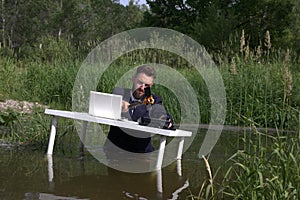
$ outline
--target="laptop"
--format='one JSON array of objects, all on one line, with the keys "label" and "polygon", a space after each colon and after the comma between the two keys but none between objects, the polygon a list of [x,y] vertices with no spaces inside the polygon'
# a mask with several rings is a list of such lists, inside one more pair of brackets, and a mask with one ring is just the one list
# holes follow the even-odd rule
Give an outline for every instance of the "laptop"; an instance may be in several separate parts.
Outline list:
[{"label": "laptop", "polygon": [[122,118],[121,117],[122,101],[122,96],[120,95],[105,93],[93,91],[90,91],[89,108],[89,114],[98,117],[113,119],[117,120]]}]

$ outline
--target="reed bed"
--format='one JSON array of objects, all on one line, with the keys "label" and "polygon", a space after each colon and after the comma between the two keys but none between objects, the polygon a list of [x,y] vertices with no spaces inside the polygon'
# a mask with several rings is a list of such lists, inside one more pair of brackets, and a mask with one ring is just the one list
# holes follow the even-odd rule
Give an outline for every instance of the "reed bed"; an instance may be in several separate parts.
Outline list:
[{"label": "reed bed", "polygon": [[[257,58],[255,52],[250,52],[248,56],[238,53],[228,62],[219,63],[218,67],[222,75],[226,91],[227,105],[227,111],[225,124],[239,126],[248,126],[254,121],[259,128],[275,127],[281,130],[299,130],[300,84],[300,70],[297,62],[293,61],[293,58],[288,50],[284,53],[280,52],[274,53],[274,58],[265,60],[266,55],[270,57],[270,53],[266,53],[265,57]],[[73,84],[75,80],[77,72],[81,64],[81,60],[59,61],[53,62],[55,63],[26,61],[21,62],[12,60],[7,58],[1,58],[0,98],[4,100],[10,98],[38,102],[57,109],[71,109]],[[99,84],[97,90],[110,93],[118,80],[125,72],[139,64],[157,61],[168,64],[182,74],[189,81],[196,93],[198,99],[201,117],[200,123],[208,124],[210,119],[210,113],[211,105],[207,88],[203,79],[186,61],[181,59],[177,63],[173,54],[167,54],[158,58],[160,52],[147,50],[143,50],[121,57],[113,63],[103,75]],[[176,123],[180,122],[180,114],[179,101],[170,90],[158,85],[152,90],[163,97],[167,110],[173,115]],[[135,60],[131,60],[134,54]]]},{"label": "reed bed", "polygon": [[[271,137],[268,146],[263,145],[253,139],[247,141],[247,149],[239,151],[235,154],[234,154],[230,160],[232,163],[225,175],[222,184],[222,196],[234,199],[243,199],[247,198],[254,199],[299,199],[300,195],[299,186],[300,188],[300,170],[299,166],[300,158],[299,156],[300,144],[299,136],[290,136],[279,134],[276,136],[271,136],[260,133],[255,133],[260,135],[258,137]],[[257,140],[263,139],[262,138],[258,138]]]},{"label": "reed bed", "polygon": [[300,169],[299,165],[300,159],[299,153],[300,147],[300,133],[296,133],[292,135],[284,134],[278,132],[273,134],[255,131],[240,138],[241,141],[239,150],[221,165],[212,170],[208,158],[204,157],[201,162],[206,166],[207,171],[207,175],[203,182],[199,188],[199,192],[190,193],[185,199],[191,199],[195,200],[204,199],[299,199],[300,195],[299,186],[300,188]]}]

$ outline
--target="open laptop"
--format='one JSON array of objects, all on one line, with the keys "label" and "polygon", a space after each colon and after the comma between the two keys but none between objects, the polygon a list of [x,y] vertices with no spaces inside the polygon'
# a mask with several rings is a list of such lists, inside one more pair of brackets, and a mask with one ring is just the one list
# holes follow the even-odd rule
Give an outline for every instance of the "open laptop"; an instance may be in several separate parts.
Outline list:
[{"label": "open laptop", "polygon": [[121,119],[122,100],[122,96],[120,95],[104,93],[100,92],[90,91],[89,110],[89,114],[98,117],[100,117],[112,119]]}]

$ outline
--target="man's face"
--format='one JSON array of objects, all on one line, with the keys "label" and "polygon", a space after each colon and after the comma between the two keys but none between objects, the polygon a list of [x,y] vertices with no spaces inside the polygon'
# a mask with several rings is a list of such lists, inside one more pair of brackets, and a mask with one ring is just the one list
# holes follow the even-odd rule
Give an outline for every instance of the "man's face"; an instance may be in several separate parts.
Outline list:
[{"label": "man's face", "polygon": [[132,78],[133,86],[133,88],[132,89],[134,98],[139,99],[145,94],[145,88],[150,87],[153,85],[153,77],[147,75],[143,73],[140,73],[138,74]]}]

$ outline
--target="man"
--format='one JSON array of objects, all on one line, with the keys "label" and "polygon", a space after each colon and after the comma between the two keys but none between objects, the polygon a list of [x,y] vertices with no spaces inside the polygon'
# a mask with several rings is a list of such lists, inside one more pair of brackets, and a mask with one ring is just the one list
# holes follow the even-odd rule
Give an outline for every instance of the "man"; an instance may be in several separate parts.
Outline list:
[{"label": "man", "polygon": [[[166,113],[162,105],[162,98],[156,95],[152,95],[154,101],[152,105],[151,104],[147,105],[143,104],[146,97],[145,91],[153,86],[156,75],[155,69],[151,66],[147,65],[143,65],[138,67],[136,73],[132,78],[132,89],[115,88],[113,92],[114,94],[118,94],[123,96],[122,108],[122,116],[128,119],[136,122],[142,119],[149,119],[153,118],[158,119],[162,119],[166,122],[164,128],[173,128],[173,123],[172,119],[170,115]],[[105,148],[114,145],[124,150],[137,153],[145,153],[155,151],[151,143],[151,136],[139,131],[135,131],[127,129],[111,126],[108,135],[108,140],[106,141]]]}]

